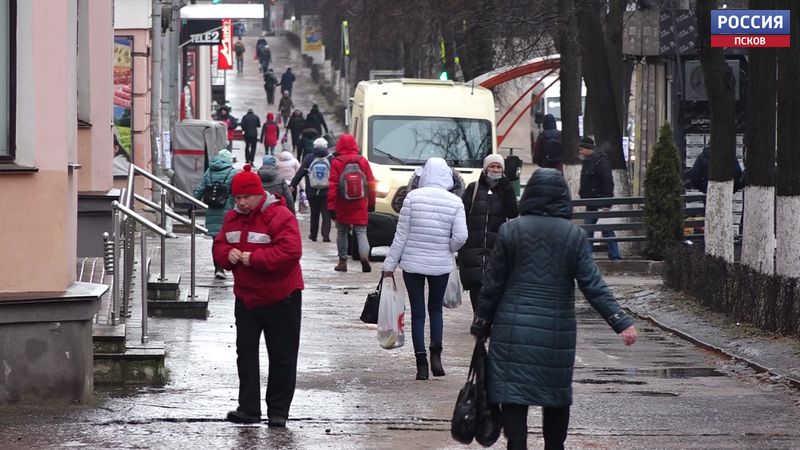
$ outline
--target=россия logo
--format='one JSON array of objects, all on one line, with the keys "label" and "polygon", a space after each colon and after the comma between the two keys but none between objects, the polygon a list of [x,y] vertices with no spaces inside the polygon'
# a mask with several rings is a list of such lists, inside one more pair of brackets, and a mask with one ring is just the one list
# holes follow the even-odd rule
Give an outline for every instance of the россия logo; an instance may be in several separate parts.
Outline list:
[{"label": "\u0440\u043e\u0441\u0441\u0438\u044f logo", "polygon": [[725,10],[712,10],[711,19],[711,47],[790,47],[790,10]]}]

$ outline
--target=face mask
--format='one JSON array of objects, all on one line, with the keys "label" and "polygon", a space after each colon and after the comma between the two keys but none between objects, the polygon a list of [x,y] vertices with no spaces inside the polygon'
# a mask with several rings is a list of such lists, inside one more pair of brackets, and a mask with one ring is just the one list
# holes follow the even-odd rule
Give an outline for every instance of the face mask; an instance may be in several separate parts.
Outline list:
[{"label": "face mask", "polygon": [[502,178],[503,175],[501,171],[501,173],[491,172],[487,172],[486,174],[488,179],[494,181],[496,181]]}]

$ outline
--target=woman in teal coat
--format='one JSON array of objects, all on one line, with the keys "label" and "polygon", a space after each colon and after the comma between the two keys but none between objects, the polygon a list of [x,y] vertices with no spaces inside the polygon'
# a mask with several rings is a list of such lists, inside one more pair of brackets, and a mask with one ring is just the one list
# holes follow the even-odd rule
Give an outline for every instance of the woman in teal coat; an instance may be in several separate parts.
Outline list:
[{"label": "woman in teal coat", "polygon": [[[207,187],[212,185],[217,182],[226,186],[228,195],[223,208],[215,208],[209,207],[206,211],[206,219],[205,226],[208,230],[207,235],[214,238],[222,227],[223,220],[225,215],[234,205],[233,197],[230,193],[232,180],[237,171],[232,165],[232,154],[227,150],[221,150],[213,159],[209,168],[205,173],[200,183],[194,191],[193,196],[202,201]],[[224,270],[215,264],[215,279],[227,279]]]},{"label": "woman in teal coat", "polygon": [[622,338],[626,346],[636,342],[637,333],[632,320],[620,307],[605,283],[594,261],[584,232],[570,221],[572,210],[569,190],[561,172],[555,169],[539,169],[531,176],[519,204],[519,217],[501,225],[485,274],[471,331],[478,338],[490,338],[487,366],[487,380],[489,403],[501,405],[503,426],[509,449],[527,449],[527,418],[529,405],[543,407],[543,434],[546,449],[562,449],[567,433],[570,406],[572,402],[572,381],[576,343],[575,282],[591,305]]}]

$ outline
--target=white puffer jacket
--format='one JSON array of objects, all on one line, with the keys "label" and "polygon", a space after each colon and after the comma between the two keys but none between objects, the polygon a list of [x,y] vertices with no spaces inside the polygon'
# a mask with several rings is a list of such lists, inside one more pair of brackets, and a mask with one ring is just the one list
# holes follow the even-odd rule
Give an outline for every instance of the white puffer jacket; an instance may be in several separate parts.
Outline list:
[{"label": "white puffer jacket", "polygon": [[406,272],[436,276],[450,273],[454,269],[453,254],[461,248],[466,241],[468,234],[466,224],[464,207],[461,198],[447,191],[453,186],[453,175],[445,160],[440,158],[429,158],[423,169],[418,188],[410,192],[404,200],[393,242],[384,263],[384,271],[394,272],[398,265]]}]

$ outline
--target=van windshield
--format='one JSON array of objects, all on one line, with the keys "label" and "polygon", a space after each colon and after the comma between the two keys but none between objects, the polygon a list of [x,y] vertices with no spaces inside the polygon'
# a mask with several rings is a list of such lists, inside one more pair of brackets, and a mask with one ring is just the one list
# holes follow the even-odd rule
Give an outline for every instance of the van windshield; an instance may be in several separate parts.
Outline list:
[{"label": "van windshield", "polygon": [[373,116],[369,122],[369,148],[368,157],[369,161],[379,164],[397,165],[399,160],[411,165],[422,165],[431,157],[440,157],[457,167],[470,167],[481,168],[484,157],[490,154],[492,150],[491,124],[489,120],[481,119],[471,119],[411,116],[406,117],[390,116]]}]

